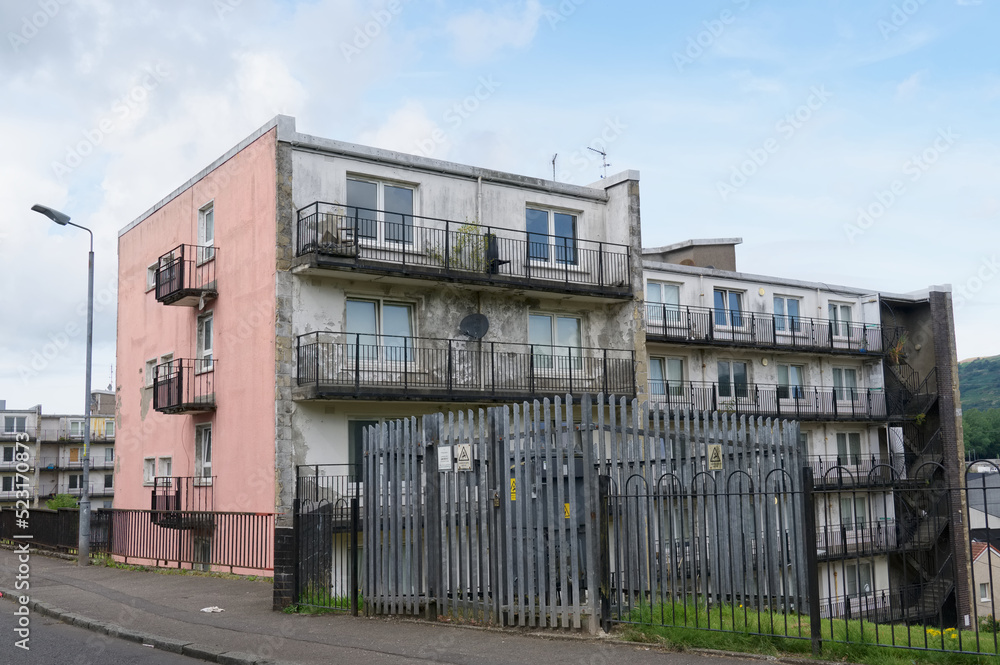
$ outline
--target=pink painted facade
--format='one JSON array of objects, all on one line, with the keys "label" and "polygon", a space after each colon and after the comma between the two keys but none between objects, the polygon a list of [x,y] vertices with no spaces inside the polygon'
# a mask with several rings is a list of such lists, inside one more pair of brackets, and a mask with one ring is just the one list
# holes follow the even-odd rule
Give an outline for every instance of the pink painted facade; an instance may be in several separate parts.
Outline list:
[{"label": "pink painted facade", "polygon": [[[215,475],[214,510],[269,513],[275,510],[275,303],[276,131],[273,127],[207,173],[169,197],[164,204],[123,231],[119,236],[118,371],[119,421],[115,508],[149,509],[152,489],[144,479],[148,459],[157,461],[156,476],[164,473],[163,459],[169,458],[173,477],[195,476],[195,441],[197,425],[212,424],[211,475]],[[181,245],[199,245],[199,214],[210,203],[214,217],[215,276],[218,296],[199,306],[164,305],[156,299],[155,289],[147,288],[147,272],[160,256]],[[147,375],[147,362],[171,354],[175,360],[196,358],[198,318],[212,312],[214,371],[199,374],[198,380],[214,394],[214,412],[166,414],[154,411],[152,381]]]}]

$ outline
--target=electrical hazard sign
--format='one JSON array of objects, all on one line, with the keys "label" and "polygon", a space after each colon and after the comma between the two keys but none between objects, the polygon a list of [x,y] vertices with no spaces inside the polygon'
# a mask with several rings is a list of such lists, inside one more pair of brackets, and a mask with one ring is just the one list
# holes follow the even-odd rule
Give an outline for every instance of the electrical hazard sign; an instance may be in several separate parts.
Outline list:
[{"label": "electrical hazard sign", "polygon": [[461,471],[472,471],[472,455],[471,444],[458,444],[457,447],[456,470]]},{"label": "electrical hazard sign", "polygon": [[710,444],[708,447],[708,469],[711,471],[721,471],[723,467],[722,448],[721,444]]}]

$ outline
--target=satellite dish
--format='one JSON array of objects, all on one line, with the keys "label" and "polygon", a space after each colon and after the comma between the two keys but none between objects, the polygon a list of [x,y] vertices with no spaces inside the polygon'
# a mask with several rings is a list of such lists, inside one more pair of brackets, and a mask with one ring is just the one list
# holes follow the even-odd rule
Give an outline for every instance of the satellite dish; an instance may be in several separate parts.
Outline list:
[{"label": "satellite dish", "polygon": [[488,319],[485,315],[476,313],[466,316],[460,323],[459,328],[460,332],[475,339],[482,339],[489,330],[489,323]]}]

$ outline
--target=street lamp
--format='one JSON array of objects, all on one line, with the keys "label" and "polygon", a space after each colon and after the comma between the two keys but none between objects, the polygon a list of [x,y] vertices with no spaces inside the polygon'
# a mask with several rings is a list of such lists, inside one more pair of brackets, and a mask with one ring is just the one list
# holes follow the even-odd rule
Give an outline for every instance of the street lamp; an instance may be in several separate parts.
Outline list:
[{"label": "street lamp", "polygon": [[87,329],[84,446],[82,463],[83,467],[81,495],[79,506],[79,526],[78,565],[85,566],[90,565],[90,511],[89,468],[91,425],[91,391],[93,328],[93,301],[94,267],[93,234],[88,228],[72,223],[68,215],[48,207],[36,204],[30,209],[47,217],[52,221],[62,226],[69,225],[85,230],[90,234]]}]

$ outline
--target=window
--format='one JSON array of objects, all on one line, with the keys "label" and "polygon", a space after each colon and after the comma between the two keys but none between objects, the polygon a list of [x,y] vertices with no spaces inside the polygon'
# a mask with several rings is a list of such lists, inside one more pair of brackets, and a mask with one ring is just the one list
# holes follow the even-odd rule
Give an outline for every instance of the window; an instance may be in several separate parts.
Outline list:
[{"label": "window", "polygon": [[172,477],[172,457],[160,457],[159,459],[158,476],[163,477]]},{"label": "window", "polygon": [[651,282],[647,283],[646,295],[647,325],[662,325],[668,322],[678,322],[680,318],[679,297],[679,286],[674,284]]},{"label": "window", "polygon": [[834,336],[850,337],[850,326],[852,319],[851,310],[851,306],[846,304],[828,303],[828,309],[831,331]]},{"label": "window", "polygon": [[9,492],[13,491],[13,476],[4,476],[2,479],[2,491]]},{"label": "window", "polygon": [[115,435],[115,420],[105,420],[105,438],[113,438]]},{"label": "window", "polygon": [[206,262],[214,258],[214,202],[208,204],[199,211],[198,242],[199,247],[197,260],[199,264]]},{"label": "window", "polygon": [[980,602],[991,602],[989,590],[989,583],[979,583],[980,597]]},{"label": "window", "polygon": [[801,299],[782,296],[774,296],[774,305],[775,327],[776,331],[781,331],[800,332],[801,326],[800,312],[801,304]]},{"label": "window", "polygon": [[14,446],[7,446],[3,448],[3,462],[14,462]]},{"label": "window", "polygon": [[744,323],[742,315],[742,293],[723,289],[714,289],[714,312],[715,325],[722,326],[742,327]]},{"label": "window", "polygon": [[113,488],[113,474],[104,474],[104,488],[109,489]]},{"label": "window", "polygon": [[529,323],[528,340],[532,348],[535,369],[554,369],[564,370],[582,368],[582,327],[580,318],[546,314],[529,314]]},{"label": "window", "polygon": [[82,489],[83,482],[83,478],[82,474],[69,474],[69,484],[68,486],[70,490],[78,490]]},{"label": "window", "polygon": [[82,437],[84,433],[84,421],[80,420],[74,420],[69,422],[70,432],[69,432],[71,437]]},{"label": "window", "polygon": [[26,432],[26,416],[5,416],[4,423],[4,431],[7,433],[22,433]]},{"label": "window", "polygon": [[718,373],[718,391],[719,397],[748,397],[748,384],[747,363],[739,361],[718,361],[717,365]]},{"label": "window", "polygon": [[349,465],[350,463],[349,475],[354,479],[361,474],[361,466],[363,459],[363,433],[365,428],[379,424],[379,420],[349,420],[348,423]]},{"label": "window", "polygon": [[650,378],[651,382],[650,391],[652,395],[668,395],[674,397],[683,395],[683,383],[684,379],[683,368],[683,360],[679,358],[664,358],[652,357],[650,361]]},{"label": "window", "polygon": [[69,460],[71,464],[77,463],[76,464],[80,463],[81,458],[80,457],[81,448],[71,448],[69,451]]},{"label": "window", "polygon": [[379,182],[348,178],[347,183],[347,215],[351,233],[357,232],[358,237],[376,241],[413,244],[413,224],[414,192],[412,188]]},{"label": "window", "polygon": [[143,485],[153,485],[156,474],[156,468],[155,466],[156,462],[154,458],[145,458],[143,461]]},{"label": "window", "polygon": [[212,371],[213,367],[214,319],[213,314],[208,314],[198,318],[197,325],[197,357],[196,372],[202,372]]},{"label": "window", "polygon": [[158,363],[157,359],[146,360],[144,373],[145,379],[145,387],[153,387],[156,371],[156,367]]},{"label": "window", "polygon": [[393,362],[413,362],[413,308],[410,304],[373,300],[348,299],[346,311],[346,331],[348,335],[348,352],[351,359],[356,357],[362,360],[379,360]]},{"label": "window", "polygon": [[840,517],[842,526],[849,530],[861,529],[865,526],[867,514],[867,502],[865,497],[857,497],[853,498],[842,498],[840,502],[841,504]]},{"label": "window", "polygon": [[148,292],[156,287],[156,276],[157,270],[159,266],[159,262],[154,263],[147,267],[147,274],[146,291]]},{"label": "window", "polygon": [[544,261],[553,260],[558,263],[575,265],[577,261],[576,243],[577,219],[576,215],[562,212],[532,208],[526,208],[526,228],[528,235],[528,254],[530,259]]},{"label": "window", "polygon": [[857,370],[849,368],[833,368],[833,376],[835,399],[842,400],[850,400],[856,398],[858,385],[857,380]]},{"label": "window", "polygon": [[199,425],[196,427],[195,448],[195,470],[194,474],[196,478],[203,479],[203,484],[210,484],[212,473],[212,426],[209,424],[205,425]]},{"label": "window", "polygon": [[804,366],[796,365],[788,365],[778,364],[778,397],[782,399],[792,398],[793,399],[802,399],[805,395],[803,385],[803,378],[805,373]]},{"label": "window", "polygon": [[105,451],[105,463],[113,463],[114,459],[114,448],[105,448],[104,453]]},{"label": "window", "polygon": [[111,509],[113,506],[113,501],[109,500],[104,500],[102,506],[105,509]]},{"label": "window", "polygon": [[837,445],[838,463],[842,465],[851,465],[856,466],[860,463],[861,451],[861,434],[854,432],[845,433],[841,432],[836,434]]},{"label": "window", "polygon": [[800,453],[803,458],[808,457],[810,453],[810,433],[806,431],[800,431],[799,435],[798,440],[800,447]]},{"label": "window", "polygon": [[867,563],[856,565],[847,565],[845,575],[846,579],[847,593],[848,597],[856,597],[860,595],[869,595],[872,591],[871,565]]}]

